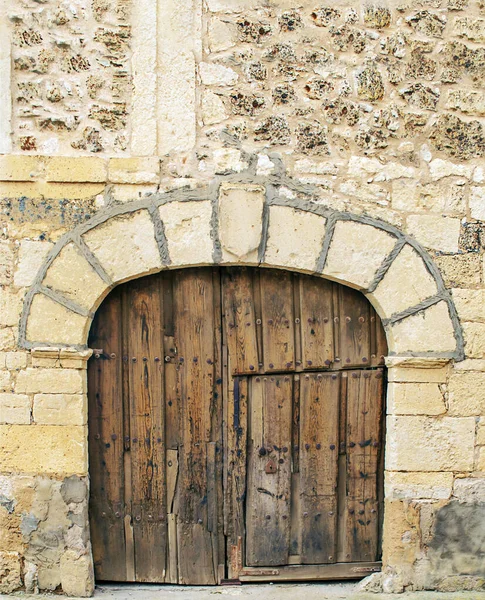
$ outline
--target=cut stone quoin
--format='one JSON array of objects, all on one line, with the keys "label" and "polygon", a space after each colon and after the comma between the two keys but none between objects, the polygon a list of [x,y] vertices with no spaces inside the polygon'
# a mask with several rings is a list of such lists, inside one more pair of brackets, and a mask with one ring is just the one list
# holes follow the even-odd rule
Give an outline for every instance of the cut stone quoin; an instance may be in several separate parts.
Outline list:
[{"label": "cut stone quoin", "polygon": [[[432,260],[421,246],[393,226],[369,217],[340,213],[308,200],[276,196],[263,184],[245,183],[234,176],[221,178],[211,188],[199,191],[176,191],[102,210],[88,222],[74,229],[50,252],[26,297],[21,323],[20,342],[26,348],[42,345],[84,347],[92,315],[108,291],[117,283],[169,267],[220,264],[261,265],[317,274],[361,290],[366,293],[386,325],[389,335],[391,354],[419,354],[463,358],[463,336],[454,305]],[[67,258],[73,259],[75,276]],[[53,324],[46,330],[45,319]]]}]

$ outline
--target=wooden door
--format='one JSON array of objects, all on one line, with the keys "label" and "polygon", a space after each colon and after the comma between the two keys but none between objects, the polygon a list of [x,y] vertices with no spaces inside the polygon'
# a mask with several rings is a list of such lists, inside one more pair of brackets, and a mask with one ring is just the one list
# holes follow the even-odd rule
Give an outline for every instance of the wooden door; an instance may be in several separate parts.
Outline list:
[{"label": "wooden door", "polygon": [[358,577],[379,568],[382,491],[382,428],[385,339],[380,320],[362,294],[319,278],[266,269],[208,268],[173,271],[140,279],[117,287],[99,308],[91,329],[90,346],[95,350],[88,369],[91,496],[91,529],[96,576],[100,580],[200,584],[216,584],[226,577],[244,580],[269,580]]}]

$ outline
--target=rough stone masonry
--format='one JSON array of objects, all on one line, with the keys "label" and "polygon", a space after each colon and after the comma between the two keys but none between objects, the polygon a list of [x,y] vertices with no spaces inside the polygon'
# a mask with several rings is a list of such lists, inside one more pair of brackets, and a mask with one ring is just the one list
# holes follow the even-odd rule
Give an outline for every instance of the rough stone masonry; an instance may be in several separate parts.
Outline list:
[{"label": "rough stone masonry", "polygon": [[485,4],[480,0],[295,1],[285,0],[70,0],[4,0],[0,8],[0,371],[0,592],[55,590],[71,595],[90,596],[94,583],[89,532],[86,391],[87,332],[94,312],[113,285],[167,267],[223,263],[273,266],[320,274],[364,291],[386,324],[389,346],[383,571],[367,585],[388,592],[429,589],[445,591],[485,589],[485,289],[483,256],[485,241]]}]

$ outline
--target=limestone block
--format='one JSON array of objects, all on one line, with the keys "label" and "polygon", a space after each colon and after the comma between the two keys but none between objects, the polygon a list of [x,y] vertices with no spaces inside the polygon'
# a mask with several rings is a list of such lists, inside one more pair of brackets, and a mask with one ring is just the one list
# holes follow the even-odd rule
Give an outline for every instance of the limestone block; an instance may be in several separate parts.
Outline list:
[{"label": "limestone block", "polygon": [[46,162],[46,169],[45,173],[46,181],[51,182],[106,182],[106,160],[102,158],[86,156],[82,157],[63,157],[58,156],[50,157]]},{"label": "limestone block", "polygon": [[483,417],[478,425],[477,435],[477,439],[476,441],[478,446],[485,446],[485,417]]},{"label": "limestone block", "polygon": [[453,416],[458,416],[485,415],[485,373],[475,372],[458,372],[451,375],[448,388],[448,405],[449,414]]},{"label": "limestone block", "polygon": [[453,34],[475,42],[485,42],[485,19],[469,17],[457,17],[454,23]]},{"label": "limestone block", "polygon": [[258,0],[207,0],[206,4],[210,12],[214,12],[233,13],[242,12],[250,9],[260,7]]},{"label": "limestone block", "polygon": [[461,164],[452,163],[452,162],[441,159],[434,159],[429,164],[431,179],[435,181],[444,177],[455,176],[464,177],[468,179],[472,178],[473,169],[474,169],[473,165]]},{"label": "limestone block", "polygon": [[392,182],[391,199],[392,207],[399,210],[410,211],[415,211],[419,204],[419,193],[420,189],[418,185],[410,186],[408,181],[404,180],[396,180]]},{"label": "limestone block", "polygon": [[479,471],[483,471],[485,474],[485,446],[482,446],[478,452],[478,457],[477,468]]},{"label": "limestone block", "polygon": [[85,425],[87,422],[87,399],[85,395],[81,394],[72,395],[68,394],[36,394],[34,397],[33,410],[33,420],[36,424],[49,425]]},{"label": "limestone block", "polygon": [[8,285],[11,281],[13,271],[14,261],[14,255],[10,246],[10,243],[6,240],[0,240],[0,285]]},{"label": "limestone block", "polygon": [[464,288],[479,287],[481,284],[482,256],[477,253],[467,253],[463,254],[436,256],[434,260],[440,270],[444,280],[446,287],[456,288]]},{"label": "limestone block", "polygon": [[441,301],[431,307],[398,321],[387,328],[389,346],[391,351],[397,354],[409,352],[452,352],[456,350],[456,343],[453,324],[449,315],[448,306],[445,301]]},{"label": "limestone block", "polygon": [[363,289],[368,288],[372,282],[379,267],[395,245],[396,239],[389,234],[372,226],[350,221],[339,221],[336,225],[324,269],[323,274],[342,282],[351,284]]},{"label": "limestone block", "polygon": [[29,425],[0,425],[0,470],[6,472],[56,474],[68,474],[87,475],[87,428],[83,426]]},{"label": "limestone block", "polygon": [[42,294],[36,294],[32,302],[27,324],[26,337],[29,342],[58,343],[80,345],[86,343],[89,326],[91,321],[89,317],[83,316],[73,312]]},{"label": "limestone block", "polygon": [[249,166],[247,162],[242,157],[241,151],[235,148],[221,148],[214,150],[213,155],[215,169],[215,173],[222,174],[233,171],[236,172],[241,172]]},{"label": "limestone block", "polygon": [[94,308],[98,300],[105,292],[108,286],[93,269],[74,244],[70,243],[65,246],[54,260],[47,271],[42,284],[61,293],[65,297],[83,308],[90,310]]},{"label": "limestone block", "polygon": [[485,290],[462,289],[458,288],[452,291],[453,300],[461,321],[466,321],[485,322]]},{"label": "limestone block", "polygon": [[372,303],[381,317],[388,317],[418,304],[425,299],[437,294],[438,289],[434,279],[428,270],[423,260],[410,245],[405,245],[396,258],[374,292],[368,295]]},{"label": "limestone block", "polygon": [[5,364],[8,370],[16,370],[24,368],[27,366],[27,358],[28,354],[25,352],[6,352],[5,355]]},{"label": "limestone block", "polygon": [[261,186],[223,184],[220,189],[219,200],[219,237],[221,244],[223,261],[232,262],[236,259],[243,262],[258,263],[258,249],[261,241],[262,229],[262,220],[265,195],[265,189]]},{"label": "limestone block", "polygon": [[18,327],[6,327],[0,330],[0,350],[7,350],[12,349],[17,346],[18,332]]},{"label": "limestone block", "polygon": [[455,363],[454,366],[454,370],[458,372],[463,371],[485,371],[485,359],[465,359]]},{"label": "limestone block", "polygon": [[15,390],[17,393],[38,394],[83,394],[85,386],[85,375],[83,371],[72,369],[32,368],[28,368],[19,372],[17,379]]},{"label": "limestone block", "polygon": [[485,323],[465,323],[463,325],[465,344],[465,353],[468,358],[485,358]]},{"label": "limestone block", "polygon": [[485,96],[482,92],[465,90],[450,90],[447,97],[446,108],[451,109],[459,110],[465,113],[469,113],[481,115],[485,114]]},{"label": "limestone block", "polygon": [[458,478],[455,482],[453,492],[453,496],[458,499],[458,501],[466,503],[485,503],[485,478]]},{"label": "limestone block", "polygon": [[478,220],[485,221],[485,187],[472,186],[470,189],[470,196],[469,200],[470,212],[472,218]]},{"label": "limestone block", "polygon": [[35,277],[48,253],[51,249],[53,245],[51,242],[43,241],[22,240],[20,243],[18,263],[14,275],[14,284],[19,287],[32,285]]},{"label": "limestone block", "polygon": [[386,472],[385,479],[385,497],[391,499],[432,499],[436,500],[447,499],[451,496],[454,476],[452,472]]},{"label": "limestone block", "polygon": [[10,391],[11,389],[11,376],[9,371],[7,370],[0,370],[0,391]]},{"label": "limestone block", "polygon": [[388,416],[387,424],[386,469],[393,471],[471,471],[473,467],[473,454],[475,431],[475,421],[473,417],[466,418],[413,416]]},{"label": "limestone block", "polygon": [[137,275],[146,274],[161,269],[161,261],[158,246],[154,236],[154,227],[149,214],[145,209],[136,212],[115,217],[100,225],[84,234],[83,239],[115,283]]},{"label": "limestone block", "polygon": [[310,271],[315,269],[320,254],[325,233],[326,219],[318,215],[285,206],[271,206],[269,210],[269,223],[268,236],[264,261],[268,265],[278,266]]},{"label": "limestone block", "polygon": [[392,382],[388,384],[387,409],[387,413],[397,415],[439,415],[446,413],[446,404],[438,383],[402,383]]},{"label": "limestone block", "polygon": [[171,202],[161,206],[159,210],[164,229],[171,261],[171,265],[207,265],[213,263],[213,242],[211,238],[211,230],[212,206],[210,201],[203,201],[199,202]]},{"label": "limestone block", "polygon": [[414,238],[426,247],[439,250],[443,252],[458,252],[458,242],[460,231],[460,219],[448,217],[440,217],[436,215],[424,214],[418,215],[409,215],[407,218],[407,230]]},{"label": "limestone block", "polygon": [[0,326],[13,326],[18,325],[20,317],[24,295],[24,291],[15,292],[6,287],[0,287]]},{"label": "limestone block", "polygon": [[202,123],[206,126],[213,125],[221,122],[227,118],[227,113],[222,99],[216,94],[210,91],[205,91],[202,95],[201,108]]},{"label": "limestone block", "polygon": [[449,367],[433,368],[418,367],[416,368],[403,367],[388,365],[388,382],[415,383],[446,383],[449,377]]},{"label": "limestone block", "polygon": [[208,34],[208,41],[210,52],[218,52],[227,50],[235,45],[236,41],[236,37],[230,23],[226,23],[224,20],[217,18],[212,18],[209,23]]},{"label": "limestone block", "polygon": [[13,424],[30,424],[31,420],[31,404],[30,399],[27,395],[21,394],[2,393],[0,396],[0,423]]},{"label": "limestone block", "polygon": [[92,559],[90,554],[78,556],[78,553],[72,550],[67,550],[61,557],[60,565],[61,581],[62,591],[69,596],[82,597],[90,597],[94,592],[94,572]]},{"label": "limestone block", "polygon": [[226,86],[235,84],[238,79],[238,74],[232,69],[216,63],[211,63],[201,62],[198,66],[199,75],[202,83],[205,85]]},{"label": "limestone block", "polygon": [[0,551],[0,593],[10,594],[22,586],[21,573],[21,558],[20,554],[16,552]]},{"label": "limestone block", "polygon": [[20,182],[30,181],[39,175],[44,175],[44,161],[38,156],[14,155],[10,154],[8,155],[0,155],[0,180],[3,181],[22,181]]},{"label": "limestone block", "polygon": [[110,182],[120,184],[155,184],[159,182],[160,176],[160,161],[158,157],[144,157],[142,158],[110,158],[108,165],[108,178]]}]

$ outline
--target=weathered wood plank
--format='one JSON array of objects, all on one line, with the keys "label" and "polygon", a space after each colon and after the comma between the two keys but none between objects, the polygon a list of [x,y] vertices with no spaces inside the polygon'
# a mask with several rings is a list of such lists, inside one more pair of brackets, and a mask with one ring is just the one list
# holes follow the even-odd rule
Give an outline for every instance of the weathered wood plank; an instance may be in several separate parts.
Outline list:
[{"label": "weathered wood plank", "polygon": [[346,509],[344,516],[346,520],[345,557],[347,561],[362,561],[375,560],[379,553],[378,544],[379,510],[377,482],[377,472],[380,454],[383,401],[383,370],[374,371],[354,371],[349,373],[347,405],[347,492]]},{"label": "weathered wood plank", "polygon": [[135,552],[135,575],[137,581],[158,582],[166,567],[166,547],[167,541],[166,522],[165,435],[164,431],[163,362],[155,361],[163,346],[161,327],[161,308],[159,279],[155,277],[130,283],[129,319],[127,324],[128,339],[130,411],[132,500],[133,528]]},{"label": "weathered wood plank", "polygon": [[103,349],[104,353],[97,358],[93,356],[88,363],[89,433],[89,464],[91,483],[90,503],[91,525],[91,534],[96,578],[102,580],[123,581],[127,579],[125,550],[124,517],[124,439],[122,393],[122,361],[121,296],[119,290],[115,290],[103,304],[98,311],[93,323],[89,340],[89,347]]},{"label": "weathered wood plank", "polygon": [[287,564],[289,552],[290,534],[291,457],[292,381],[288,375],[273,376],[252,378],[251,383],[249,416],[248,481],[246,520],[246,563],[250,566]]},{"label": "weathered wood plank", "polygon": [[224,502],[225,520],[225,531],[227,538],[229,561],[229,577],[234,578],[238,576],[239,571],[242,567],[242,541],[244,536],[245,526],[244,504],[246,497],[246,458],[248,407],[248,377],[237,377],[232,380],[232,385],[228,388],[227,407],[227,440],[225,448],[226,459],[225,464],[225,498]]},{"label": "weathered wood plank", "polygon": [[339,398],[340,376],[335,373],[313,373],[300,376],[300,402],[301,406],[300,417],[300,522],[302,531],[301,560],[303,564],[323,564],[336,562],[337,526],[337,489],[339,422]]},{"label": "weathered wood plank", "polygon": [[334,359],[334,329],[332,296],[334,284],[323,279],[307,276],[301,276],[299,282],[302,346],[302,358],[303,368],[312,370],[317,369],[329,368]]},{"label": "weathered wood plank", "polygon": [[252,272],[244,268],[232,268],[223,270],[222,277],[222,286],[223,306],[225,321],[225,334],[229,353],[231,357],[231,374],[255,373],[258,369],[258,352],[256,334],[256,320],[253,295],[253,279]]},{"label": "weathered wood plank", "polygon": [[298,581],[352,579],[359,579],[372,573],[381,571],[382,566],[380,562],[363,562],[355,565],[343,563],[324,565],[299,565],[276,568],[245,568],[240,575],[240,581],[245,582],[256,582],[273,581],[277,582],[290,581]]},{"label": "weathered wood plank", "polygon": [[179,583],[183,585],[215,585],[217,581],[213,563],[212,544],[211,534],[203,524],[193,523],[183,523],[179,520],[177,524],[178,563]]},{"label": "weathered wood plank", "polygon": [[291,274],[285,271],[267,270],[262,270],[260,274],[261,306],[263,353],[264,372],[279,371],[289,371],[295,369],[294,338],[293,291]]},{"label": "weathered wood plank", "polygon": [[360,292],[343,286],[339,286],[339,320],[340,326],[339,331],[340,335],[341,361],[341,367],[370,366],[371,362],[371,329],[376,325],[370,321],[370,306],[368,301]]}]

